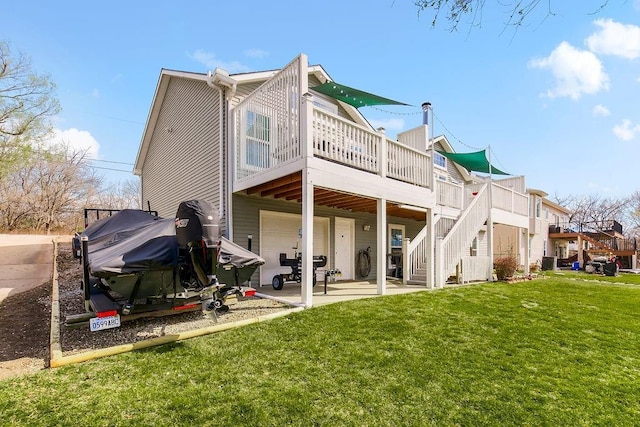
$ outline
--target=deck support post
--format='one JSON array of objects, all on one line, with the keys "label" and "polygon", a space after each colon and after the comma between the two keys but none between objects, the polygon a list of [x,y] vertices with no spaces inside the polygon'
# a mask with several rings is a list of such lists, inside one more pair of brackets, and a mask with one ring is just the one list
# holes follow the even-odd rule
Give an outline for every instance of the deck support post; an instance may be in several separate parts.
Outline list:
[{"label": "deck support post", "polygon": [[386,199],[377,199],[377,273],[376,277],[377,287],[377,295],[384,295],[386,292],[386,276],[387,254],[387,241],[386,237],[387,233],[386,203]]}]

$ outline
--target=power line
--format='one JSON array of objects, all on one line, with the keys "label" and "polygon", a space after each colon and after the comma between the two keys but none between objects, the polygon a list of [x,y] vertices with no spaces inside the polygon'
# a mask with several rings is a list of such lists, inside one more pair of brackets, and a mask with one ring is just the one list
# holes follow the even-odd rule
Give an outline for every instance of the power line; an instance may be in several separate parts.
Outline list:
[{"label": "power line", "polygon": [[471,146],[463,142],[452,133],[444,124],[440,119],[433,111],[433,109],[431,110],[433,117],[435,117],[449,135],[458,142],[462,145],[468,148],[475,150],[481,150],[481,148]]},{"label": "power line", "polygon": [[[449,135],[459,143],[464,146],[470,149],[478,151],[482,151],[482,148],[470,146],[471,145],[466,144],[454,135],[444,124],[440,119],[433,111],[433,109],[431,110],[433,117],[435,117]],[[494,158],[502,170],[506,169],[499,160],[495,154],[495,151],[489,146],[491,159],[491,163],[494,163]]]},{"label": "power line", "polygon": [[94,169],[98,169],[105,170],[121,172],[132,173],[132,170],[126,170],[111,168],[103,167],[92,165],[86,165],[89,167]]},{"label": "power line", "polygon": [[117,164],[128,165],[132,166],[135,164],[133,163],[125,162],[113,161],[97,159],[87,158],[87,160],[91,161],[108,163]]}]

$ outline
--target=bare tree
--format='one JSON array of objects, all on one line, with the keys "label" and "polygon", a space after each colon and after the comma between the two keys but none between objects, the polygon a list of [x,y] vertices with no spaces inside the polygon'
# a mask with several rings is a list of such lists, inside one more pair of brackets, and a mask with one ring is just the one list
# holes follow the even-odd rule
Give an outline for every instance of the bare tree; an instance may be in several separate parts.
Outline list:
[{"label": "bare tree", "polygon": [[582,225],[599,229],[606,229],[612,220],[619,222],[623,227],[628,228],[630,224],[624,224],[628,221],[628,216],[630,197],[612,198],[608,198],[595,194],[590,195],[572,196],[573,195],[564,196],[554,195],[554,201],[560,205],[569,208],[572,212],[570,215],[570,222],[578,226]]},{"label": "bare tree", "polygon": [[640,191],[635,191],[629,199],[628,215],[629,227],[629,234],[633,237],[640,238]]},{"label": "bare tree", "polygon": [[[450,26],[449,31],[456,31],[463,18],[468,18],[468,24],[472,27],[479,27],[482,23],[482,15],[485,7],[490,7],[485,0],[414,0],[414,4],[418,7],[418,15],[427,14],[431,15],[431,25],[435,28],[443,16]],[[519,27],[524,25],[534,12],[544,8],[543,20],[556,14],[552,8],[552,1],[532,0],[495,0],[495,7],[499,8],[505,15],[505,26]],[[597,13],[608,5],[609,0],[602,0],[597,10],[590,10],[589,13]]]},{"label": "bare tree", "polygon": [[0,220],[3,226],[9,230],[26,229],[42,231],[48,234],[54,228],[67,226],[73,222],[80,209],[93,194],[94,190],[101,186],[101,177],[97,176],[87,164],[86,151],[73,150],[66,146],[60,146],[46,151],[38,152],[22,167],[9,173],[5,179],[0,182]]},{"label": "bare tree", "polygon": [[141,195],[139,178],[130,178],[107,186],[104,190],[91,199],[91,204],[96,207],[106,209],[141,209],[140,195]]},{"label": "bare tree", "polygon": [[59,103],[54,95],[55,87],[48,75],[40,75],[33,72],[31,68],[32,64],[29,58],[20,53],[14,54],[7,43],[0,40],[0,180],[5,176],[11,168],[31,154],[32,144],[48,134],[50,128],[48,119],[60,111]]}]

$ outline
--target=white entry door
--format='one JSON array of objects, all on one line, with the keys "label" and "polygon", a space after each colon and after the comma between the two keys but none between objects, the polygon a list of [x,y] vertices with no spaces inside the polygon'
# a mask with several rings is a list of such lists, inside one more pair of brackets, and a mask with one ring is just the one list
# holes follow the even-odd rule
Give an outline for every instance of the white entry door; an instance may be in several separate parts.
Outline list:
[{"label": "white entry door", "polygon": [[347,218],[335,217],[335,268],[339,270],[342,273],[341,280],[354,280],[354,260],[355,220]]}]

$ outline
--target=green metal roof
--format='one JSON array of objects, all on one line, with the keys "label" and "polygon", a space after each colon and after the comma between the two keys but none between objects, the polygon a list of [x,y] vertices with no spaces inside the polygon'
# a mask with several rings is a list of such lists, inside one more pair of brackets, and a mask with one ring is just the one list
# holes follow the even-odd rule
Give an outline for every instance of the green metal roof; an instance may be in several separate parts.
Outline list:
[{"label": "green metal roof", "polygon": [[492,166],[488,161],[486,155],[486,150],[469,153],[450,153],[438,150],[435,150],[439,153],[459,165],[470,171],[472,171],[502,175],[511,175]]},{"label": "green metal roof", "polygon": [[311,89],[320,93],[324,94],[333,98],[351,105],[356,108],[367,106],[380,105],[410,105],[376,95],[353,88],[333,82],[328,82],[311,88]]}]

